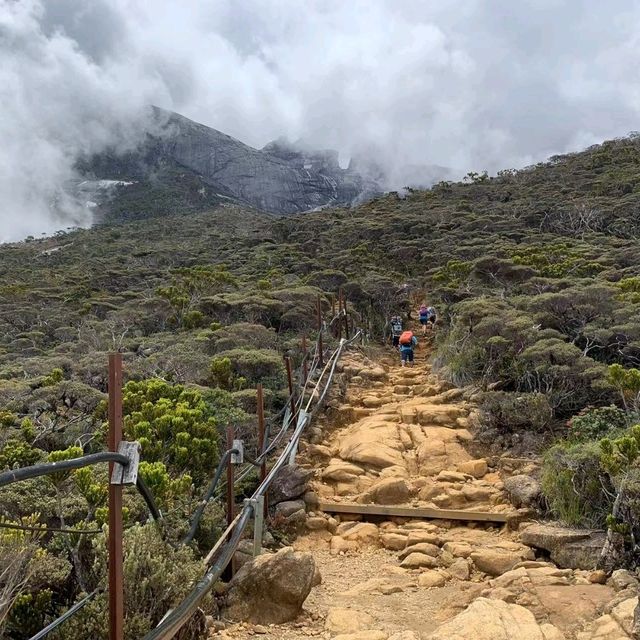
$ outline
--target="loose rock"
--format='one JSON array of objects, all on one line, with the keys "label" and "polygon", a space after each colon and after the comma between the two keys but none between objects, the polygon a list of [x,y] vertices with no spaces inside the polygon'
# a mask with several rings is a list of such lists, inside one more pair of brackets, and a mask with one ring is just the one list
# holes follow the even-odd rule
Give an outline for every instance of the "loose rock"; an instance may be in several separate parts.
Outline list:
[{"label": "loose rock", "polygon": [[243,620],[258,624],[279,624],[295,619],[302,610],[302,606],[312,587],[315,573],[315,564],[312,554],[296,552],[288,546],[274,554],[261,555],[244,565],[233,578],[227,589],[227,601],[224,617],[233,620]]}]

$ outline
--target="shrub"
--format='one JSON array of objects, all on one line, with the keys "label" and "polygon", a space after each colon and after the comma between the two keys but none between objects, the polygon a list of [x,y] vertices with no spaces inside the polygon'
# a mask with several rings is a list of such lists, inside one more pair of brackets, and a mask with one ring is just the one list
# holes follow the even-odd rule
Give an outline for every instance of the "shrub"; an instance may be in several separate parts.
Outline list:
[{"label": "shrub", "polygon": [[[176,550],[163,541],[155,524],[135,525],[124,533],[124,562],[123,566],[125,595],[125,640],[134,640],[142,637],[158,624],[161,618],[183,598],[205,569],[203,563],[194,559],[193,552],[189,547],[180,546]],[[76,640],[107,640],[107,621],[108,607],[106,594],[102,593],[67,622],[65,626],[55,638],[62,640],[69,638]],[[96,542],[95,570],[101,577],[100,583],[106,584],[107,553],[105,536],[99,536]],[[184,639],[199,637],[187,634]]]},{"label": "shrub", "polygon": [[600,462],[602,451],[598,442],[587,442],[576,444],[564,443],[553,446],[545,455],[543,464],[542,487],[550,509],[554,516],[569,525],[601,528],[606,526],[607,517],[610,513],[613,505],[614,491],[608,475],[602,470]]},{"label": "shrub", "polygon": [[138,382],[132,381],[125,385],[123,397],[124,431],[128,439],[140,441],[143,459],[148,462],[162,461],[174,474],[188,472],[196,482],[201,482],[216,467],[218,460],[218,434],[211,408],[205,401],[198,390],[188,389],[181,385],[171,385],[161,380],[155,379]]},{"label": "shrub", "polygon": [[246,380],[249,385],[254,385],[261,381],[264,387],[276,390],[284,386],[285,372],[283,361],[279,353],[273,350],[261,349],[232,349],[218,355],[214,360],[217,363],[227,357],[230,361],[234,376],[240,376]]},{"label": "shrub", "polygon": [[573,441],[578,442],[602,438],[611,432],[623,429],[628,425],[628,418],[626,413],[613,405],[608,407],[595,408],[587,408],[572,418],[567,424],[569,431],[569,438]]},{"label": "shrub", "polygon": [[494,391],[483,393],[480,408],[483,425],[496,429],[502,433],[515,433],[526,430],[540,432],[548,428],[553,418],[553,412],[545,395],[540,393],[519,393]]},{"label": "shrub", "polygon": [[8,440],[4,446],[0,451],[0,469],[30,466],[42,459],[43,455],[43,451],[30,445],[22,439],[13,438]]}]

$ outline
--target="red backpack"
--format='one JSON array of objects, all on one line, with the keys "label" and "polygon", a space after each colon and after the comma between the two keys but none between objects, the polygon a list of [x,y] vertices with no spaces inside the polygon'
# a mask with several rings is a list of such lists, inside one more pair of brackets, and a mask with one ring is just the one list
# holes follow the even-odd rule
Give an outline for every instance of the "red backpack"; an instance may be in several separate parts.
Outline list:
[{"label": "red backpack", "polygon": [[399,344],[402,345],[411,345],[413,336],[413,332],[411,331],[404,331],[400,336],[399,340]]}]

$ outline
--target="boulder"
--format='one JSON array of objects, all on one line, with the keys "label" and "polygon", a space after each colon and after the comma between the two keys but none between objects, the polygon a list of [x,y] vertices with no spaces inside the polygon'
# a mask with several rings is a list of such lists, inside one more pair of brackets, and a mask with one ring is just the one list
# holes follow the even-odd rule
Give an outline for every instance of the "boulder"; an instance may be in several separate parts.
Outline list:
[{"label": "boulder", "polygon": [[504,480],[504,486],[513,505],[517,508],[534,506],[538,504],[542,494],[540,483],[535,479],[526,475],[514,475]]},{"label": "boulder", "polygon": [[631,573],[627,570],[623,569],[618,569],[613,572],[609,580],[609,584],[613,587],[616,592],[621,591],[630,587],[637,589],[638,585],[638,579]]},{"label": "boulder", "polygon": [[524,544],[551,552],[561,545],[586,539],[590,536],[590,531],[574,529],[546,524],[532,524],[525,529],[520,536],[521,540]]},{"label": "boulder", "polygon": [[306,520],[306,526],[308,530],[315,531],[323,530],[328,528],[328,521],[324,518],[320,516],[315,516],[313,517],[308,517]]},{"label": "boulder", "polygon": [[276,505],[275,510],[275,515],[280,516],[287,518],[296,512],[301,510],[305,510],[306,505],[304,500],[294,500],[281,502]]},{"label": "boulder", "polygon": [[438,473],[436,480],[443,482],[464,483],[472,477],[469,474],[447,470],[443,470]]},{"label": "boulder", "polygon": [[245,564],[236,574],[227,587],[226,609],[223,616],[231,620],[246,621],[256,624],[279,624],[293,620],[298,616],[314,582],[316,571],[314,559],[310,553],[296,552],[290,547],[286,547],[273,554],[264,554]]},{"label": "boulder", "polygon": [[418,576],[418,586],[425,588],[431,588],[443,586],[446,582],[447,579],[445,575],[444,575],[438,571],[429,570],[422,573]]},{"label": "boulder", "polygon": [[474,548],[469,544],[465,542],[448,541],[443,544],[443,550],[450,552],[454,557],[459,558],[468,558],[471,554]]},{"label": "boulder", "polygon": [[545,625],[544,631],[540,626],[531,612],[521,606],[507,603],[498,599],[479,598],[474,601],[461,613],[451,620],[442,625],[431,635],[427,636],[427,640],[560,640],[563,636],[553,625]]},{"label": "boulder", "polygon": [[464,462],[462,462],[457,465],[457,470],[462,473],[470,475],[478,479],[482,478],[488,472],[488,466],[485,459],[477,459]]},{"label": "boulder", "polygon": [[410,496],[410,491],[408,483],[403,478],[397,478],[389,477],[374,483],[359,501],[365,503],[372,503],[386,505],[394,505],[406,503]]},{"label": "boulder", "polygon": [[271,485],[269,493],[269,504],[276,504],[285,501],[294,500],[304,495],[307,490],[307,483],[314,474],[313,470],[303,469],[294,464],[284,466],[276,475]]},{"label": "boulder", "polygon": [[342,460],[335,458],[330,460],[330,462],[322,472],[322,479],[326,481],[341,482],[351,482],[355,480],[357,476],[364,474],[364,470],[358,466]]},{"label": "boulder", "polygon": [[519,553],[505,550],[487,549],[481,549],[472,552],[470,556],[475,566],[481,571],[492,576],[498,576],[511,570],[522,558]]},{"label": "boulder", "polygon": [[370,369],[363,369],[360,373],[361,376],[372,380],[384,380],[387,376],[386,372],[381,366],[377,366]]},{"label": "boulder", "polygon": [[397,556],[401,559],[403,559],[411,553],[422,553],[433,557],[437,557],[439,553],[439,547],[430,543],[425,542],[419,543],[407,547]]},{"label": "boulder", "polygon": [[380,541],[385,548],[391,550],[401,550],[405,548],[407,543],[407,536],[396,533],[390,532],[388,533],[384,533],[380,535]]},{"label": "boulder", "polygon": [[548,551],[551,559],[560,567],[565,568],[593,570],[596,566],[607,535],[602,531],[581,530],[542,524],[534,524],[529,526],[522,532],[521,537],[522,542],[530,546]]},{"label": "boulder", "polygon": [[401,567],[410,569],[421,568],[436,568],[438,565],[438,560],[432,556],[418,552],[414,552],[406,556],[402,561],[400,565]]},{"label": "boulder", "polygon": [[376,624],[373,617],[365,612],[348,608],[331,608],[328,612],[325,622],[325,629],[332,633],[339,634],[352,633],[369,629]]},{"label": "boulder", "polygon": [[470,569],[468,561],[463,558],[457,558],[452,564],[448,566],[447,571],[450,576],[457,579],[465,581],[470,579]]},{"label": "boulder", "polygon": [[346,540],[353,541],[364,544],[376,544],[379,540],[379,530],[375,524],[363,522],[345,522],[337,526],[337,534]]}]

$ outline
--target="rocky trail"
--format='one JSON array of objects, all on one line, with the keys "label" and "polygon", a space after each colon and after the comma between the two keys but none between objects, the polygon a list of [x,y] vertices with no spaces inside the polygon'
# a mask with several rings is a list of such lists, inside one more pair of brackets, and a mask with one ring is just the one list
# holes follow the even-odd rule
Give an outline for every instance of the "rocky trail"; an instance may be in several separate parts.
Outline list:
[{"label": "rocky trail", "polygon": [[[325,415],[312,429],[299,455],[299,464],[312,477],[305,498],[277,503],[276,518],[296,520],[303,531],[292,545],[297,552],[311,552],[318,572],[300,617],[284,624],[218,623],[212,638],[246,638],[258,635],[266,638],[294,640],[312,637],[342,640],[620,640],[630,638],[638,584],[633,576],[620,570],[610,578],[593,567],[602,538],[529,521],[533,511],[527,508],[534,492],[529,476],[536,471],[537,461],[485,456],[473,437],[477,391],[453,388],[432,372],[425,353],[418,351],[415,367],[401,368],[393,353],[381,350],[370,357],[352,352],[342,360],[343,392],[335,396]],[[449,510],[458,518],[419,518],[332,513],[332,506],[354,504]],[[474,521],[475,512],[496,514],[503,522]],[[464,520],[459,511],[469,511],[469,520]]]}]

